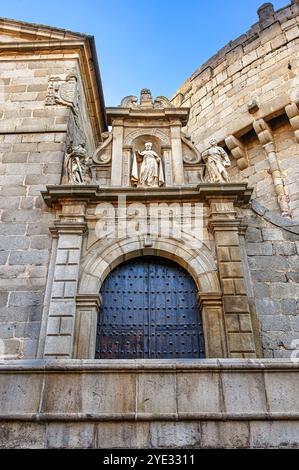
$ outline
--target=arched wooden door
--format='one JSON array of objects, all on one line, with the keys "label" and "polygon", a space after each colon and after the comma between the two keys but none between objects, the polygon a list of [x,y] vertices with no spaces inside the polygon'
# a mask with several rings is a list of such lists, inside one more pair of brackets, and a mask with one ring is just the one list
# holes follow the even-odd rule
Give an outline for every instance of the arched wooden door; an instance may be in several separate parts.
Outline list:
[{"label": "arched wooden door", "polygon": [[160,257],[142,257],[127,262],[119,266],[108,276],[103,285],[101,291],[103,302],[99,316],[96,358],[107,359],[169,359],[204,358],[204,343],[201,319],[196,300],[196,286],[190,275],[181,267],[175,263]]}]

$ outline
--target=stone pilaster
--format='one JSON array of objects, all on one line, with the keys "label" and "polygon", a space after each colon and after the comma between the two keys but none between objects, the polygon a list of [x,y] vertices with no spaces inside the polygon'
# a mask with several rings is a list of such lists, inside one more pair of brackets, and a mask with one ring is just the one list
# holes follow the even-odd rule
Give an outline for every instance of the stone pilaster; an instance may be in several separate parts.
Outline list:
[{"label": "stone pilaster", "polygon": [[86,224],[83,217],[78,216],[85,209],[81,203],[71,205],[66,203],[63,208],[63,212],[68,212],[68,217],[62,217],[61,221],[56,222],[52,232],[58,238],[56,259],[55,263],[46,331],[46,335],[44,353],[44,358],[73,358],[73,350],[76,310],[76,300],[82,245],[83,235],[86,230]]},{"label": "stone pilaster", "polygon": [[246,293],[239,236],[239,229],[241,224],[241,220],[237,218],[234,208],[234,203],[229,201],[211,200],[211,218],[209,227],[214,236],[218,261],[219,274],[223,293],[223,304],[225,328],[227,338],[228,356],[234,358],[252,358],[256,357],[256,349],[252,322],[249,303]]},{"label": "stone pilaster", "polygon": [[122,158],[123,148],[123,120],[118,120],[113,123],[114,130],[113,128],[112,158],[111,182],[111,187],[118,187],[122,186],[122,170],[123,162]]},{"label": "stone pilaster", "polygon": [[96,350],[96,343],[97,325],[100,307],[102,302],[100,294],[98,295],[86,295],[77,295],[76,300],[77,307],[76,312],[75,332],[74,341],[74,353],[73,355],[75,359],[94,359]]},{"label": "stone pilaster", "polygon": [[171,135],[172,155],[173,177],[173,184],[176,186],[180,186],[184,184],[184,171],[183,154],[182,149],[181,130],[182,126],[180,121],[174,121],[171,125]]},{"label": "stone pilaster", "polygon": [[203,323],[205,343],[205,351],[206,355],[209,359],[216,358],[225,358],[228,356],[227,347],[227,342],[226,338],[221,295],[217,294],[207,293],[198,295],[199,307],[201,312]]}]

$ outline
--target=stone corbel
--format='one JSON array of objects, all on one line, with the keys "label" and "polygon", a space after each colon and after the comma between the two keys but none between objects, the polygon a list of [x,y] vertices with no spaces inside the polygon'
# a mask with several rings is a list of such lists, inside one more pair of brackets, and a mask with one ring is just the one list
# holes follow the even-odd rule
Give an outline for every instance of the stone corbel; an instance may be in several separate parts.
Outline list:
[{"label": "stone corbel", "polygon": [[249,165],[248,157],[247,156],[246,151],[241,141],[234,136],[230,134],[225,140],[225,142],[231,153],[236,160],[237,160],[237,164],[240,169],[241,170],[245,170]]},{"label": "stone corbel", "polygon": [[291,213],[289,205],[289,198],[287,194],[276,151],[274,137],[271,130],[269,126],[264,119],[258,119],[260,120],[254,121],[253,126],[259,140],[263,147],[266,152],[268,159],[271,173],[279,206],[283,217],[291,217]]},{"label": "stone corbel", "polygon": [[293,104],[288,105],[285,109],[291,125],[294,131],[295,137],[297,142],[299,143],[299,112],[298,107],[296,103],[291,103]]}]

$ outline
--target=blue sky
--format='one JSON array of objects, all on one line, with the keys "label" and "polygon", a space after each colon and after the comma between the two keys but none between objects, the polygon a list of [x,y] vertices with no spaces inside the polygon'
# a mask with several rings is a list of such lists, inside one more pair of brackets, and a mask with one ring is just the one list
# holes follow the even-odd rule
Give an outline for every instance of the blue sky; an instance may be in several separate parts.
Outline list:
[{"label": "blue sky", "polygon": [[[260,0],[86,0],[0,0],[0,16],[15,19],[54,26],[94,35],[96,40],[101,69],[106,104],[111,106],[119,104],[122,97],[133,94],[138,95],[141,88],[150,88],[155,96],[160,95],[171,96],[188,77],[203,63],[228,42],[247,31],[251,25],[257,21],[257,9],[264,2]],[[288,0],[274,0],[273,5],[278,9],[290,3]]]}]

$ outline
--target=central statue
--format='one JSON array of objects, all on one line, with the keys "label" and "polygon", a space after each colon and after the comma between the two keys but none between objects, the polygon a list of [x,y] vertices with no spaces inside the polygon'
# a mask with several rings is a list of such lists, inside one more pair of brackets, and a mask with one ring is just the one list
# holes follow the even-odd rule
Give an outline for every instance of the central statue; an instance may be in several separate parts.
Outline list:
[{"label": "central statue", "polygon": [[[152,150],[152,144],[153,143],[149,142],[145,144],[145,150],[141,152],[137,151],[134,155],[132,169],[131,180],[134,186],[149,187],[159,187],[165,184],[164,174],[161,159],[157,153]],[[141,162],[140,168],[138,172],[138,165]]]}]

